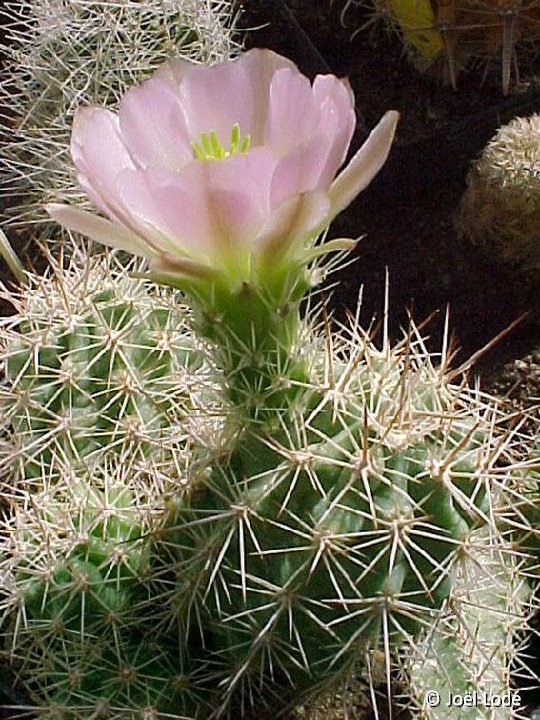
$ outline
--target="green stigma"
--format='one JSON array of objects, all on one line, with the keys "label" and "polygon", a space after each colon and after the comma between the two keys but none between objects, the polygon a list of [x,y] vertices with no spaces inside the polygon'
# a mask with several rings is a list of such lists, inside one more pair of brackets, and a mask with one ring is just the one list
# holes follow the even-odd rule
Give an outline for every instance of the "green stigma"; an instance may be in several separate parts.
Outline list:
[{"label": "green stigma", "polygon": [[219,140],[214,129],[207,133],[201,133],[199,141],[192,141],[192,146],[195,158],[202,161],[217,160],[221,160],[236,155],[248,153],[250,146],[250,135],[246,134],[242,138],[239,124],[235,123],[232,128],[229,148],[225,149]]}]

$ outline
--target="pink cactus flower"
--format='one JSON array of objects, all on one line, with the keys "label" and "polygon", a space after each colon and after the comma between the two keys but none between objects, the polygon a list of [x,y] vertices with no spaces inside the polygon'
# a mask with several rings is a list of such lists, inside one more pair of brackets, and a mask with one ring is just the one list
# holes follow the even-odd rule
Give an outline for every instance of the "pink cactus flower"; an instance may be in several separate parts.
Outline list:
[{"label": "pink cactus flower", "polygon": [[50,215],[63,225],[107,245],[147,257],[153,273],[194,278],[224,272],[240,281],[249,280],[254,272],[260,274],[265,267],[301,259],[324,228],[364,189],[385,162],[394,134],[398,113],[388,112],[344,170],[335,177],[346,156],[355,125],[354,100],[347,82],[330,75],[318,75],[312,84],[290,61],[269,50],[254,49],[233,60],[207,67],[179,59],[169,60],[149,79],[125,93],[116,113],[101,107],[79,108],[73,123],[71,152],[83,190],[108,219],[74,207],[52,203],[48,208]]}]

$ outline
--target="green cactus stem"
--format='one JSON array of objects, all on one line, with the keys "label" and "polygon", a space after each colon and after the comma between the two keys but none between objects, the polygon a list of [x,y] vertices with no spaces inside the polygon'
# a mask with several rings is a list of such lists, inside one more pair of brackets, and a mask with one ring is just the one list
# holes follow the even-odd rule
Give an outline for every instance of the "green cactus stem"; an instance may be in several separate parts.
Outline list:
[{"label": "green cactus stem", "polygon": [[[174,291],[151,288],[139,280],[131,279],[118,263],[105,257],[89,261],[87,267],[79,267],[75,258],[66,271],[57,262],[45,279],[28,275],[28,284],[16,295],[4,289],[2,294],[15,305],[17,312],[2,321],[0,329],[0,352],[5,380],[0,392],[3,431],[11,446],[0,456],[0,464],[4,472],[18,465],[23,478],[37,480],[58,458],[72,469],[88,468],[104,454],[119,457],[131,452],[132,462],[153,463],[168,462],[171,479],[185,462],[184,448],[204,397],[212,403],[208,371],[203,370],[203,350],[190,333],[187,311]],[[170,454],[175,452],[177,469],[171,466]]]},{"label": "green cactus stem", "polygon": [[[159,537],[164,566],[171,568],[168,589],[175,612],[190,618],[228,671],[218,676],[223,693],[222,711],[238,697],[264,697],[269,684],[280,686],[284,697],[321,686],[348,671],[370,650],[393,652],[436,618],[438,611],[451,597],[453,585],[452,566],[473,530],[488,526],[495,546],[502,537],[493,510],[509,504],[510,472],[494,467],[503,458],[497,427],[501,415],[495,402],[477,393],[452,385],[443,368],[434,367],[419,337],[410,337],[394,351],[387,344],[379,352],[357,327],[348,338],[319,337],[319,364],[311,350],[310,379],[285,407],[273,408],[274,423],[251,427],[248,437],[240,432],[229,453],[211,465],[193,466],[189,491],[170,502]],[[321,348],[332,347],[330,356]]]}]

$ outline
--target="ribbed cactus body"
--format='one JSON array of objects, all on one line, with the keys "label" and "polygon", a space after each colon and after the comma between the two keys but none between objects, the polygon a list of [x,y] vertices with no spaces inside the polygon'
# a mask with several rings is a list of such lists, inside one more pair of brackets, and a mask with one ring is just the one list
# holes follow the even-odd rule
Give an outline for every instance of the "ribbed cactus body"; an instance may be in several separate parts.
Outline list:
[{"label": "ribbed cactus body", "polygon": [[120,457],[130,450],[132,461],[158,462],[164,448],[181,452],[187,438],[190,419],[194,412],[193,397],[205,384],[195,379],[195,371],[201,367],[201,358],[187,329],[185,312],[168,293],[156,293],[99,260],[86,270],[57,271],[57,276],[41,281],[41,288],[23,292],[18,301],[18,313],[5,321],[1,339],[6,381],[0,392],[4,428],[10,435],[14,449],[4,462],[11,464],[14,456],[24,465],[23,475],[37,477],[50,466],[54,458],[60,458],[72,468],[89,467],[104,452]]},{"label": "ribbed cactus body", "polygon": [[[151,599],[149,580],[152,570],[151,538],[165,498],[185,482],[185,471],[194,441],[211,447],[221,428],[220,397],[205,360],[203,346],[192,337],[186,308],[172,290],[157,290],[134,278],[110,256],[96,257],[79,267],[76,253],[66,269],[56,262],[47,278],[27,277],[27,286],[11,297],[17,312],[4,320],[0,333],[4,380],[0,393],[3,441],[0,450],[3,473],[2,491],[9,504],[0,525],[0,627],[3,661],[8,664],[17,689],[36,704],[36,713],[57,718],[121,718],[194,717],[206,704],[207,689],[193,689],[185,637],[153,636],[151,630],[161,615],[161,599]],[[194,675],[204,676],[201,663]]]},{"label": "ribbed cactus body", "polygon": [[[168,652],[145,636],[125,640],[119,632],[118,637],[104,642],[102,637],[98,639],[97,652],[91,649],[68,671],[60,666],[55,671],[57,684],[61,686],[61,690],[51,694],[48,707],[57,713],[53,716],[63,720],[76,720],[93,717],[114,720],[163,720],[167,718],[184,719],[203,718],[204,698],[189,688],[189,674],[181,671],[181,663],[176,655]],[[74,652],[69,659],[72,663]]]},{"label": "ribbed cactus body", "polygon": [[528,118],[514,118],[510,123],[501,127],[484,149],[480,157],[474,163],[467,177],[467,188],[461,200],[459,219],[459,229],[462,235],[481,248],[496,263],[514,268],[534,283],[540,275],[540,115],[536,114]]},{"label": "ribbed cactus body", "polygon": [[[73,265],[21,293],[16,317],[6,322],[3,338],[5,423],[1,462],[10,473],[12,508],[2,522],[0,622],[3,652],[18,689],[43,713],[55,711],[60,718],[113,717],[208,718],[229,714],[246,717],[248,703],[275,702],[277,707],[342,676],[374,651],[398,652],[456,602],[455,569],[473,534],[481,527],[489,540],[486,551],[510,553],[516,523],[527,534],[524,517],[512,514],[530,481],[517,467],[510,443],[496,430],[502,413],[491,399],[450,381],[444,351],[437,367],[415,332],[394,349],[386,340],[381,350],[356,326],[331,337],[300,319],[290,324],[297,336],[276,327],[259,349],[242,359],[242,319],[238,317],[230,347],[223,322],[216,350],[195,340],[175,291],[153,291],[104,259],[93,259],[84,273]],[[87,422],[65,429],[58,419],[80,402]],[[80,381],[66,383],[60,367],[67,362],[80,369]],[[119,392],[117,377],[129,371],[140,381]],[[100,432],[92,435],[91,413]]]},{"label": "ribbed cactus body", "polygon": [[[162,537],[177,578],[174,606],[189,610],[226,668],[222,682],[225,698],[242,688],[245,693],[264,689],[267,681],[295,689],[314,687],[355,664],[370,648],[397,647],[433,618],[452,590],[450,568],[461,543],[475,526],[484,523],[498,491],[496,482],[487,489],[488,475],[482,460],[493,452],[489,408],[479,399],[452,386],[430,363],[430,359],[399,352],[379,353],[368,341],[355,340],[357,347],[345,342],[340,350],[350,363],[335,361],[296,396],[288,409],[276,411],[271,438],[262,428],[241,439],[228,457],[194,475],[190,491],[170,507]],[[332,385],[323,385],[323,377],[332,377]]]},{"label": "ribbed cactus body", "polygon": [[[81,486],[80,491],[63,489],[63,502],[53,495],[43,498],[43,506],[37,517],[51,528],[63,528],[69,535],[70,547],[66,544],[49,555],[46,566],[42,564],[40,573],[38,554],[42,549],[36,546],[32,558],[30,544],[39,542],[32,532],[30,517],[26,516],[26,528],[17,528],[27,538],[26,554],[19,551],[20,561],[14,578],[24,598],[25,611],[36,620],[57,620],[72,629],[79,630],[97,622],[106,623],[119,614],[128,612],[141,592],[137,586],[147,571],[148,553],[141,538],[144,526],[144,518],[138,516],[135,494],[127,487],[118,486],[102,489]],[[34,504],[39,501],[39,496],[34,498]]]},{"label": "ribbed cactus body", "polygon": [[65,719],[98,717],[109,718],[203,718],[210,699],[203,662],[191,662],[185,636],[154,632],[160,613],[160,598],[152,598],[149,582],[151,571],[150,537],[160,508],[159,484],[155,477],[153,487],[143,470],[125,472],[127,457],[116,463],[93,468],[93,473],[61,485],[56,477],[42,479],[47,489],[27,496],[28,506],[14,504],[11,516],[3,520],[0,552],[3,583],[0,596],[2,643],[2,661],[7,663],[15,688],[35,706],[33,716]]}]

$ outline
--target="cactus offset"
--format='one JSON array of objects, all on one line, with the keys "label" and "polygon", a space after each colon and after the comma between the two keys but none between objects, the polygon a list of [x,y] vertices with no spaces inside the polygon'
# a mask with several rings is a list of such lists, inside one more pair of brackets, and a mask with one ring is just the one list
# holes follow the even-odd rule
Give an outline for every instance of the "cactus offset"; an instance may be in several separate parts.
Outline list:
[{"label": "cactus offset", "polygon": [[47,490],[27,497],[29,508],[19,504],[2,528],[2,575],[5,579],[1,595],[3,652],[14,678],[14,685],[26,694],[32,706],[32,716],[67,718],[95,717],[130,718],[162,717],[156,713],[174,713],[171,717],[192,717],[204,707],[206,691],[197,690],[197,673],[191,671],[183,643],[177,638],[156,637],[149,631],[156,619],[148,602],[147,576],[149,568],[148,546],[144,537],[151,529],[158,510],[159,488],[150,485],[145,471],[133,472],[128,455],[115,467],[95,467],[91,477],[73,479],[61,486],[54,477]]},{"label": "cactus offset", "polygon": [[[517,716],[525,703],[512,683],[509,670],[512,666],[522,685],[537,680],[520,657],[526,655],[519,637],[525,628],[531,612],[530,591],[525,575],[520,570],[524,560],[512,547],[502,545],[498,548],[482,529],[474,531],[466,541],[452,569],[454,589],[448,607],[438,620],[403,656],[404,669],[408,677],[413,699],[421,716],[434,720],[460,718],[467,710],[451,697],[471,695],[476,718],[509,718]],[[429,705],[425,701],[428,691],[437,692],[440,700]]]},{"label": "cactus offset", "polygon": [[15,296],[4,289],[4,296],[16,305],[17,313],[3,320],[1,332],[1,353],[6,381],[0,392],[4,429],[10,433],[12,447],[0,460],[3,469],[18,463],[25,478],[36,478],[49,469],[54,459],[59,458],[75,471],[79,467],[89,468],[103,453],[125,457],[129,451],[133,462],[153,463],[158,467],[162,457],[169,458],[174,451],[177,469],[167,460],[164,476],[177,477],[182,465],[183,450],[189,434],[189,418],[196,409],[200,392],[204,392],[203,372],[194,374],[201,367],[202,357],[187,328],[187,315],[170,291],[152,290],[140,281],[132,279],[105,259],[93,261],[85,268],[78,268],[75,260],[66,272],[57,264],[46,278],[30,277],[30,285]]},{"label": "cactus offset", "polygon": [[516,118],[500,129],[487,145],[469,172],[466,191],[461,201],[459,227],[461,234],[482,248],[494,262],[514,268],[534,282],[540,275],[540,115],[533,115],[528,118]]},{"label": "cactus offset", "polygon": [[188,313],[173,290],[153,289],[129,275],[111,256],[93,258],[81,269],[77,250],[66,269],[53,260],[48,277],[27,276],[27,285],[16,294],[2,291],[16,306],[17,313],[3,321],[0,336],[5,381],[1,390],[3,443],[1,447],[2,491],[10,506],[0,524],[0,571],[4,580],[0,598],[2,651],[15,677],[15,685],[36,704],[33,713],[57,712],[57,717],[148,717],[145,708],[154,706],[177,717],[193,716],[207,693],[194,689],[182,642],[147,636],[160,603],[150,604],[147,582],[151,559],[148,541],[165,497],[185,481],[185,470],[193,441],[211,445],[221,426],[221,406],[213,374],[205,368],[203,346],[190,335]]}]

